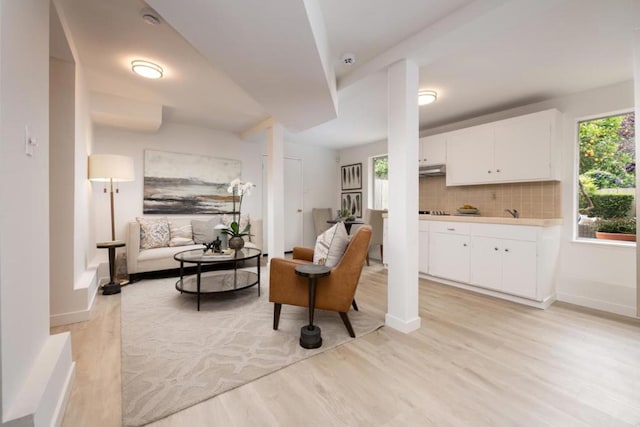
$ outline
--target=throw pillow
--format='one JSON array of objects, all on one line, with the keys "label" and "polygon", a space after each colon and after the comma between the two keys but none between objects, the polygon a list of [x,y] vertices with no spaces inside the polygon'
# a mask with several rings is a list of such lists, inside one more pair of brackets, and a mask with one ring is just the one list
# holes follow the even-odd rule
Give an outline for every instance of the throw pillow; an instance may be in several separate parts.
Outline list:
[{"label": "throw pillow", "polygon": [[209,220],[192,220],[191,223],[193,235],[193,239],[196,244],[207,244],[213,242],[215,239],[215,232],[214,228],[218,223],[214,218]]},{"label": "throw pillow", "polygon": [[170,237],[170,231],[169,224],[166,217],[161,218],[155,218],[151,219],[147,218],[136,218],[140,225],[140,249],[149,249],[153,248],[166,247],[169,245]]},{"label": "throw pillow", "polygon": [[192,228],[191,224],[188,224],[180,226],[172,222],[169,223],[170,231],[170,237],[169,246],[172,247],[190,245],[194,244]]},{"label": "throw pillow", "polygon": [[324,265],[331,268],[337,265],[340,261],[349,243],[349,237],[343,222],[339,222],[318,236],[314,250],[314,255],[313,262],[316,264]]}]

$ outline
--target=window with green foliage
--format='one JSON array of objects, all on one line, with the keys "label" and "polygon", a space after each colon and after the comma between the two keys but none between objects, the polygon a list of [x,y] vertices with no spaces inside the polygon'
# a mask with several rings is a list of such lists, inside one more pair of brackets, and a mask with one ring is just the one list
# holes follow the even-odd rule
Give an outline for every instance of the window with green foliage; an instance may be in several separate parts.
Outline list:
[{"label": "window with green foliage", "polygon": [[371,158],[372,163],[373,179],[372,178],[373,184],[371,193],[372,207],[374,209],[388,209],[388,156],[384,155]]},{"label": "window with green foliage", "polygon": [[583,121],[578,124],[579,146],[578,205],[579,215],[578,238],[602,238],[599,232],[612,229],[623,230],[629,234],[635,234],[635,168],[636,164],[635,149],[635,118],[633,112]]}]

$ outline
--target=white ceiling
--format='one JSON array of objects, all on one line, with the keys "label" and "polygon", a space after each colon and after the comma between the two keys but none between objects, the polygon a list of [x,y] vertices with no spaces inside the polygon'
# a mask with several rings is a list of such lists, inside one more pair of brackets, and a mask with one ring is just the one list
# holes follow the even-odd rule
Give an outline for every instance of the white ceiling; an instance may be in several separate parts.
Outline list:
[{"label": "white ceiling", "polygon": [[[420,65],[420,87],[438,90],[438,102],[420,109],[420,127],[424,129],[557,96],[632,79],[632,0],[407,0],[392,2],[385,0],[318,0],[317,4],[325,23],[326,35],[338,78],[338,118],[298,133],[287,132],[288,140],[338,148],[386,139],[386,65],[406,56]],[[245,82],[252,74],[262,79],[277,78],[282,70],[262,68],[260,61],[253,61],[250,72],[242,74],[241,88],[233,79],[234,73],[226,74],[229,52],[219,52],[219,60],[209,52],[207,60],[165,22],[158,26],[145,25],[138,12],[146,5],[138,0],[54,0],[61,5],[91,90],[164,105],[164,120],[241,132],[274,113],[275,95],[254,92]],[[157,81],[144,80],[132,74],[127,63],[136,56],[161,63],[166,68],[166,77]],[[261,30],[265,38],[285,35],[295,40],[297,34],[287,31],[294,26],[276,20]],[[337,61],[346,51],[356,53],[357,64],[348,68]],[[293,96],[296,92],[285,87],[277,93]],[[195,7],[186,9],[197,16],[205,10]],[[235,45],[244,53],[243,45],[234,40]],[[240,32],[249,30],[236,26],[232,27]],[[225,25],[224,20],[217,20],[216,25]],[[305,73],[297,76],[303,82]]]}]

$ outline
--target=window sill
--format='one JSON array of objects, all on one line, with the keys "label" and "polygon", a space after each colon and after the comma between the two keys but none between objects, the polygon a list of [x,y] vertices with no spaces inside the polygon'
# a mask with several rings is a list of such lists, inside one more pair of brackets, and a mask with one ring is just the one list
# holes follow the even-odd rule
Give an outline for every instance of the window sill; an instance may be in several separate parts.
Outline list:
[{"label": "window sill", "polygon": [[629,242],[609,240],[602,239],[588,238],[575,238],[570,242],[573,243],[580,244],[602,246],[619,247],[636,248],[636,242]]}]

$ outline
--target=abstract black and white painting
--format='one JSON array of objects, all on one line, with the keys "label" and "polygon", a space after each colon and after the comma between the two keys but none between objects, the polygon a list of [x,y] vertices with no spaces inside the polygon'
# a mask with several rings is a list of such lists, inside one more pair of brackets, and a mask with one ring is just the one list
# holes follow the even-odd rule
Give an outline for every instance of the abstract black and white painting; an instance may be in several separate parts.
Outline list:
[{"label": "abstract black and white painting", "polygon": [[349,192],[347,193],[342,193],[342,202],[341,206],[342,210],[347,210],[354,216],[358,218],[362,218],[362,192]]},{"label": "abstract black and white painting", "polygon": [[197,155],[148,150],[144,152],[144,181],[143,214],[202,214],[233,213],[233,196],[227,190],[231,181],[241,176],[242,161]]},{"label": "abstract black and white painting", "polygon": [[362,163],[357,163],[355,164],[346,165],[341,167],[341,182],[343,191],[348,190],[353,190],[362,189]]}]

